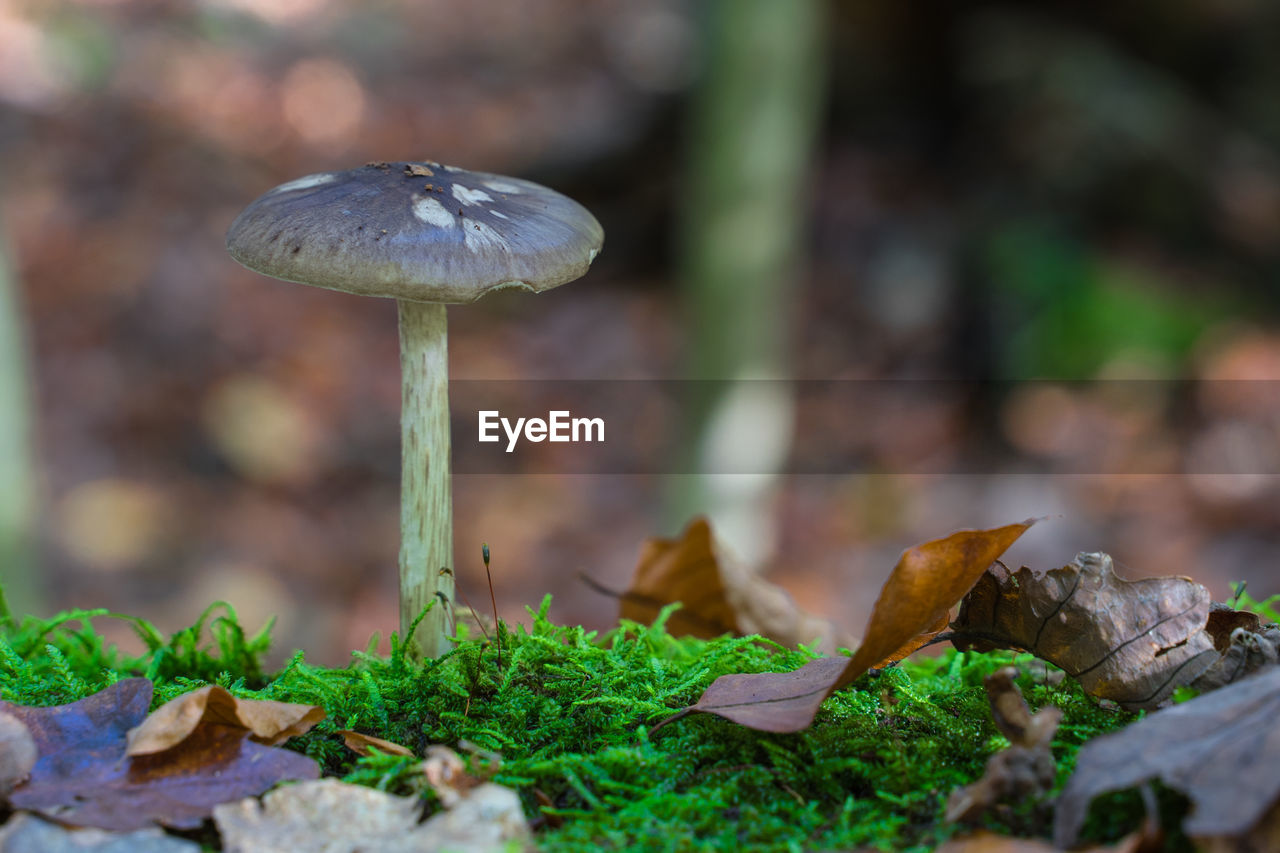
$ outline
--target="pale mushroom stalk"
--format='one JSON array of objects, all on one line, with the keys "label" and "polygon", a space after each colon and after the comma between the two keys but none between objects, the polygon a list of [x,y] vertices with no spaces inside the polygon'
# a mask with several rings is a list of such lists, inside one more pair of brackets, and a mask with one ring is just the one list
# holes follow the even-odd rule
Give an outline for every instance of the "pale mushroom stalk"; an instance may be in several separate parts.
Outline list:
[{"label": "pale mushroom stalk", "polygon": [[[494,290],[512,288],[540,293],[583,276],[603,244],[603,229],[584,207],[557,192],[521,179],[464,170],[429,162],[370,163],[363,168],[304,176],[270,190],[248,206],[229,227],[227,249],[244,266],[273,277],[354,294],[392,298],[398,303],[402,378],[402,484],[400,574],[400,629],[410,655],[437,656],[447,650],[452,630],[453,563],[451,474],[446,305],[471,303]],[[412,638],[408,628],[427,610]]]},{"label": "pale mushroom stalk", "polygon": [[401,636],[406,636],[410,626],[427,605],[435,602],[420,623],[413,639],[423,655],[434,658],[447,650],[447,637],[453,634],[452,608],[446,605],[453,599],[453,575],[439,570],[453,567],[453,533],[447,339],[447,305],[398,300],[402,393],[401,430],[401,540],[399,560]]}]

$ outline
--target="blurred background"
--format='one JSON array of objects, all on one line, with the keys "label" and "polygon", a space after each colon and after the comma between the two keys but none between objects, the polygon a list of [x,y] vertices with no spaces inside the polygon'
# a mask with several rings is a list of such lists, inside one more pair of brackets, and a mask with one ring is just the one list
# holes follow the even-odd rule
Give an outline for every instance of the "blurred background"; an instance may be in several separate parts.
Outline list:
[{"label": "blurred background", "polygon": [[[900,550],[957,529],[1048,515],[1007,557],[1042,569],[1066,563],[1079,550],[1108,550],[1128,574],[1192,574],[1222,599],[1239,579],[1258,597],[1280,592],[1280,103],[1280,6],[1260,0],[901,4],[757,0],[377,0],[0,0],[0,572],[16,611],[104,606],[182,628],[214,599],[230,600],[251,629],[275,615],[278,656],[306,647],[311,660],[334,663],[396,625],[400,389],[395,305],[261,278],[224,254],[223,233],[240,208],[271,186],[304,174],[381,160],[428,159],[538,180],[580,200],[604,223],[607,247],[585,279],[540,296],[500,295],[450,311],[453,379],[719,379],[669,414],[680,440],[669,476],[516,474],[455,477],[457,578],[477,606],[485,597],[480,542],[490,543],[499,610],[511,621],[551,592],[553,619],[607,629],[617,606],[576,580],[578,571],[623,589],[646,537],[675,534],[692,513],[710,511],[732,546],[809,608],[858,630]],[[945,380],[852,408],[789,392],[790,380]],[[761,460],[750,477],[700,476],[707,448],[726,443]],[[813,471],[831,446],[854,452],[828,474],[787,474],[790,459]],[[1013,462],[986,474],[979,460],[992,451]]]}]

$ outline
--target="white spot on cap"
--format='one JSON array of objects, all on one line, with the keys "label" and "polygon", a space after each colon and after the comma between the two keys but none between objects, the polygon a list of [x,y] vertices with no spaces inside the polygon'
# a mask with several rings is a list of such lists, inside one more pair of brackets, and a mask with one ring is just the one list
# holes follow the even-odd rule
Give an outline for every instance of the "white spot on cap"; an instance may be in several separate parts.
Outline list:
[{"label": "white spot on cap", "polygon": [[443,228],[454,228],[457,224],[454,214],[450,213],[439,201],[431,197],[421,197],[413,200],[413,212],[415,217],[428,224]]},{"label": "white spot on cap", "polygon": [[455,183],[452,188],[452,194],[455,199],[465,204],[472,205],[492,201],[492,197],[482,190],[475,190],[467,188]]},{"label": "white spot on cap", "polygon": [[516,185],[507,182],[499,181],[482,181],[484,186],[492,190],[503,193],[513,194],[517,194],[521,192],[521,188]]},{"label": "white spot on cap", "polygon": [[510,218],[498,210],[492,210],[488,212],[493,216],[505,220]]},{"label": "white spot on cap", "polygon": [[478,252],[490,248],[507,249],[508,245],[506,241],[496,230],[484,223],[469,220],[464,223],[464,243],[469,251]]},{"label": "white spot on cap", "polygon": [[306,189],[332,182],[336,179],[336,175],[329,173],[318,173],[299,178],[280,185],[274,188],[271,192],[276,193],[297,190]]}]

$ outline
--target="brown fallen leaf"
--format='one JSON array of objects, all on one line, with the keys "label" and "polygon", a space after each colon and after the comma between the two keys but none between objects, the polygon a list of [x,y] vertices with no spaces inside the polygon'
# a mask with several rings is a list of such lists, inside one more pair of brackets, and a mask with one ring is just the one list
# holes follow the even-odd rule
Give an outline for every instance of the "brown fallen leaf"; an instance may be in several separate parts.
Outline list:
[{"label": "brown fallen leaf", "polygon": [[880,669],[901,662],[915,652],[931,643],[950,625],[950,612],[945,610],[936,622],[881,661],[877,662],[872,668]]},{"label": "brown fallen leaf", "polygon": [[1235,611],[1215,604],[1209,618],[1208,632],[1221,656],[1189,686],[1205,693],[1242,679],[1267,668],[1280,665],[1280,626],[1274,624],[1264,625],[1256,614],[1245,611]]},{"label": "brown fallen leaf", "polygon": [[809,726],[822,702],[831,692],[845,686],[937,625],[983,573],[1033,522],[1029,521],[990,530],[961,531],[944,538],[919,545],[905,551],[887,580],[872,613],[862,643],[851,658],[820,658],[788,673],[733,674],[720,677],[709,686],[696,704],[679,713],[709,712],[761,731],[794,732]]},{"label": "brown fallen leaf", "polygon": [[1189,798],[1193,806],[1182,827],[1192,839],[1215,840],[1226,849],[1245,849],[1233,845],[1271,822],[1280,799],[1280,728],[1274,724],[1280,712],[1280,666],[1176,706],[1160,710],[1118,732],[1096,738],[1079,749],[1075,771],[1058,799],[1054,830],[1055,842],[1064,848],[1074,844],[1093,798],[1104,793],[1126,789],[1157,778]]},{"label": "brown fallen leaf", "polygon": [[620,596],[620,618],[648,624],[654,620],[664,606],[679,601],[683,606],[669,617],[666,628],[673,635],[688,635],[709,639],[726,634],[743,635],[759,634],[791,648],[821,640],[816,648],[830,652],[855,645],[855,638],[838,630],[832,623],[802,610],[782,588],[747,570],[717,543],[707,520],[698,517],[675,539],[652,538],[644,546],[629,590]]},{"label": "brown fallen leaf", "polygon": [[1223,654],[1227,653],[1232,643],[1232,635],[1238,627],[1252,633],[1263,633],[1264,627],[1260,615],[1252,611],[1243,611],[1234,609],[1227,605],[1215,602],[1211,606],[1205,630],[1210,635],[1216,650]]},{"label": "brown fallen leaf", "polygon": [[268,745],[275,745],[306,732],[325,717],[325,711],[318,706],[286,703],[267,700],[238,699],[220,686],[211,685],[177,697],[164,704],[128,733],[127,755],[136,756],[160,752],[181,744],[200,724],[215,724],[244,728],[253,741]]},{"label": "brown fallen leaf", "polygon": [[1016,668],[1006,667],[984,678],[994,722],[1011,744],[990,757],[982,777],[972,784],[955,789],[947,800],[946,821],[974,820],[999,803],[1031,797],[1042,797],[1052,789],[1056,778],[1056,765],[1050,746],[1062,715],[1058,708],[1050,706],[1032,714],[1015,682],[1018,672]]},{"label": "brown fallen leaf", "polygon": [[315,761],[297,753],[251,742],[244,727],[201,723],[178,746],[162,752],[131,757],[126,754],[127,733],[144,720],[153,690],[148,679],[125,679],[85,699],[67,705],[31,708],[0,702],[0,709],[20,719],[31,733],[39,755],[27,781],[13,790],[8,798],[12,807],[36,811],[67,824],[123,831],[146,827],[155,822],[178,828],[199,827],[216,804],[263,792],[282,780],[317,778],[320,769]]},{"label": "brown fallen leaf", "polygon": [[350,730],[340,730],[334,733],[342,736],[346,747],[357,754],[366,757],[371,755],[371,747],[385,754],[397,755],[409,757],[414,755],[413,751],[399,744],[370,735]]},{"label": "brown fallen leaf", "polygon": [[1059,667],[1077,679],[1088,694],[1117,702],[1130,710],[1158,708],[1179,686],[1190,684],[1220,657],[1204,629],[1211,605],[1208,590],[1186,577],[1152,578],[1130,582],[1115,576],[1110,556],[1102,553],[1080,554],[1070,565],[1042,573],[1024,567],[1014,574],[1000,565],[991,566],[965,598],[952,628],[958,636],[952,641],[961,650],[1023,649]]},{"label": "brown fallen leaf", "polygon": [[18,784],[27,778],[37,759],[37,752],[35,742],[27,728],[17,717],[7,713],[0,712],[0,796],[6,794]]}]

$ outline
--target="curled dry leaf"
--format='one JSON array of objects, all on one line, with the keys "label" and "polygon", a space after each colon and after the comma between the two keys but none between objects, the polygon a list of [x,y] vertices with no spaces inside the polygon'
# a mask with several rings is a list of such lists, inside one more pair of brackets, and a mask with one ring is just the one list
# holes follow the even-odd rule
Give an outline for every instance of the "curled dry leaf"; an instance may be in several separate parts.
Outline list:
[{"label": "curled dry leaf", "polygon": [[707,520],[698,517],[675,539],[651,539],[645,544],[629,590],[620,597],[620,618],[643,623],[653,622],[663,606],[679,601],[683,606],[669,617],[667,628],[673,635],[689,635],[708,639],[726,634],[743,635],[758,634],[790,647],[818,642],[818,648],[829,652],[856,644],[854,638],[838,630],[832,623],[802,610],[785,590],[750,572],[717,543]]},{"label": "curled dry leaf", "polygon": [[1274,724],[1280,713],[1280,667],[1275,667],[1187,702],[1158,711],[1118,732],[1096,738],[1079,749],[1075,771],[1058,800],[1055,822],[1055,842],[1064,848],[1072,845],[1085,821],[1089,804],[1100,794],[1126,789],[1157,778],[1188,797],[1194,806],[1182,825],[1188,836],[1231,849],[1247,849],[1242,842],[1257,833],[1280,829],[1275,819],[1280,797],[1280,728]]},{"label": "curled dry leaf", "polygon": [[731,674],[713,681],[696,704],[680,713],[695,711],[713,713],[757,730],[777,732],[795,732],[809,726],[822,702],[831,692],[849,683],[934,628],[986,570],[1035,520],[994,529],[957,532],[945,538],[921,544],[905,551],[886,582],[874,607],[863,642],[851,658],[821,658],[789,673]]},{"label": "curled dry leaf", "polygon": [[1051,706],[1032,714],[1014,680],[1018,674],[1017,668],[1006,667],[984,679],[994,721],[1011,745],[989,758],[984,774],[977,782],[954,790],[948,799],[946,817],[947,821],[974,820],[998,803],[1045,795],[1052,789],[1056,776],[1056,766],[1050,746],[1062,715],[1058,709]]},{"label": "curled dry leaf", "polygon": [[366,757],[372,754],[370,749],[375,749],[384,754],[396,755],[410,757],[415,754],[409,749],[399,744],[370,735],[350,730],[340,730],[334,733],[342,736],[346,747],[362,757]]},{"label": "curled dry leaf", "polygon": [[68,705],[32,708],[0,702],[0,709],[23,721],[35,741],[38,757],[28,780],[10,792],[9,801],[14,808],[38,811],[65,824],[131,831],[157,822],[182,829],[199,826],[217,804],[267,790],[281,780],[316,778],[320,773],[316,762],[300,754],[248,741],[243,727],[209,723],[200,724],[179,745],[159,753],[131,757],[126,754],[127,733],[143,721],[152,695],[152,683],[145,678],[123,680],[90,697]]},{"label": "curled dry leaf", "polygon": [[1217,689],[1280,663],[1280,625],[1263,625],[1257,614],[1244,611],[1236,611],[1216,604],[1210,613],[1207,631],[1212,638],[1216,649],[1222,652],[1222,656],[1190,685],[1203,692]]},{"label": "curled dry leaf", "polygon": [[1220,657],[1204,629],[1211,605],[1208,590],[1188,578],[1169,577],[1127,581],[1115,576],[1110,556],[1102,553],[1080,554],[1070,565],[1042,573],[1024,567],[1014,574],[998,564],[985,573],[965,598],[953,627],[958,635],[953,643],[962,650],[1023,649],[1059,667],[1078,679],[1085,691],[1098,698],[1112,700],[1131,710],[1154,708],[1164,702],[1177,687],[1190,684]]},{"label": "curled dry leaf", "polygon": [[17,785],[28,777],[37,759],[37,752],[34,739],[23,722],[11,714],[0,712],[0,796],[5,795]]},{"label": "curled dry leaf", "polygon": [[181,743],[201,724],[214,724],[245,729],[252,740],[267,745],[274,745],[306,732],[325,717],[325,711],[317,706],[262,700],[238,699],[220,686],[211,685],[177,697],[161,706],[140,725],[128,733],[128,755],[135,756],[160,752]]},{"label": "curled dry leaf", "polygon": [[1205,629],[1211,638],[1216,650],[1223,654],[1227,653],[1232,644],[1232,637],[1236,629],[1243,629],[1249,633],[1260,634],[1265,630],[1259,614],[1255,612],[1236,610],[1224,604],[1214,602],[1211,606]]}]

